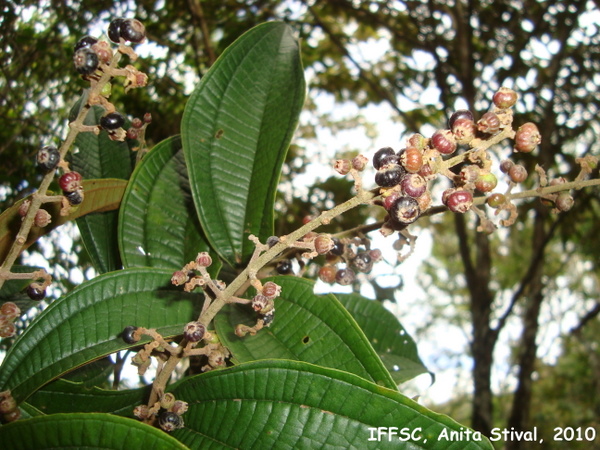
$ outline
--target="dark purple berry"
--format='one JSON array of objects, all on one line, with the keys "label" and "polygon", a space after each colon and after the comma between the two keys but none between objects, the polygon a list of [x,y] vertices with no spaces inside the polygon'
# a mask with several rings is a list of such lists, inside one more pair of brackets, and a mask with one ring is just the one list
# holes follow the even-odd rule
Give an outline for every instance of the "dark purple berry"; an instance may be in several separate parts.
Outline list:
[{"label": "dark purple berry", "polygon": [[293,267],[291,262],[289,259],[285,259],[278,262],[276,268],[277,273],[281,274],[282,275],[288,275],[293,273]]},{"label": "dark purple berry", "polygon": [[402,179],[401,184],[402,192],[407,195],[411,197],[416,198],[420,197],[427,189],[427,183],[424,178],[419,175],[415,173],[409,173]]},{"label": "dark purple berry", "polygon": [[169,411],[163,411],[158,418],[158,423],[161,429],[167,432],[170,432],[176,429],[184,427],[183,419],[177,414],[173,412]]},{"label": "dark purple berry", "polygon": [[341,285],[350,285],[355,280],[356,276],[353,270],[349,268],[345,268],[337,271],[336,276],[335,278],[337,283]]},{"label": "dark purple berry", "polygon": [[476,134],[477,128],[474,121],[470,119],[466,118],[460,118],[455,120],[452,129],[452,133],[454,136],[456,143],[461,144],[467,144],[474,139]]},{"label": "dark purple berry", "polygon": [[263,320],[263,326],[268,327],[270,326],[274,319],[274,316],[275,310],[271,310],[271,311],[265,314],[263,314],[259,315],[259,319]]},{"label": "dark purple berry", "polygon": [[337,238],[333,237],[332,239],[333,243],[333,246],[329,252],[332,255],[337,256],[341,256],[344,252],[344,244]]},{"label": "dark purple berry", "polygon": [[280,241],[279,237],[275,236],[270,236],[266,241],[266,245],[270,248],[271,248],[275,245],[280,242]]},{"label": "dark purple berry", "polygon": [[404,197],[399,197],[389,210],[389,214],[392,221],[403,225],[412,223],[420,216],[420,209],[417,200],[411,197],[403,196]]},{"label": "dark purple berry", "polygon": [[83,202],[84,198],[83,189],[78,189],[74,191],[69,193],[65,193],[65,196],[67,200],[71,206],[75,206],[80,204]]},{"label": "dark purple berry", "polygon": [[56,147],[51,145],[42,147],[38,152],[37,157],[37,163],[40,168],[45,171],[48,172],[54,169],[57,165],[60,159],[60,154]]},{"label": "dark purple berry", "polygon": [[38,283],[31,283],[27,288],[26,292],[28,296],[31,300],[38,301],[40,301],[44,299],[46,295],[46,293],[45,289],[41,289],[37,284]]},{"label": "dark purple berry", "polygon": [[366,273],[370,272],[373,266],[373,260],[368,252],[359,252],[356,256],[352,261],[353,267],[357,269],[359,272]]},{"label": "dark purple berry", "polygon": [[91,47],[98,42],[98,39],[91,36],[85,36],[82,38],[75,44],[74,49],[75,52],[80,49],[83,48],[89,48]]},{"label": "dark purple berry", "polygon": [[121,29],[122,25],[125,20],[121,18],[117,18],[112,21],[109,25],[107,34],[110,40],[115,43],[119,43],[120,41],[121,33]]},{"label": "dark purple berry", "polygon": [[396,164],[384,166],[381,170],[378,170],[375,176],[375,180],[376,184],[382,187],[393,187],[399,184],[402,178],[406,173],[404,169],[400,166]]},{"label": "dark purple berry", "polygon": [[137,327],[133,326],[128,326],[126,327],[125,327],[121,334],[122,339],[128,344],[133,344],[139,341],[139,338],[138,338],[133,334],[137,331]]},{"label": "dark purple berry", "polygon": [[135,19],[126,19],[121,23],[120,30],[120,37],[127,41],[134,43],[139,43],[143,42],[146,36],[145,27],[139,20]]},{"label": "dark purple berry", "polygon": [[471,111],[462,109],[463,110],[458,110],[453,113],[449,119],[448,124],[448,126],[451,130],[458,119],[462,119],[465,118],[471,121],[474,121],[474,117],[472,112]]},{"label": "dark purple berry", "polygon": [[376,170],[378,170],[385,165],[387,160],[391,157],[395,156],[395,151],[390,147],[385,147],[378,150],[373,157],[373,165]]},{"label": "dark purple berry", "polygon": [[91,74],[96,71],[99,65],[99,59],[96,53],[90,48],[85,48],[85,47],[78,50],[74,53],[73,59],[74,65],[76,69],[79,73],[83,75],[87,75]]},{"label": "dark purple berry", "polygon": [[115,130],[122,127],[125,121],[123,116],[117,112],[107,114],[100,119],[100,126],[107,130]]},{"label": "dark purple berry", "polygon": [[184,327],[184,337],[190,342],[199,342],[204,336],[206,332],[206,327],[202,323],[194,321],[187,323]]}]

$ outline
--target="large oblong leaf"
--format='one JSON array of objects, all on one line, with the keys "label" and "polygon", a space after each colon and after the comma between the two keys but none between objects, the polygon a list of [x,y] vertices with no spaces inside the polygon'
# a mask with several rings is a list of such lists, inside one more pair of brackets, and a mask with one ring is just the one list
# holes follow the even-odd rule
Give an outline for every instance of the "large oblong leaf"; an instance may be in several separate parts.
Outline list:
[{"label": "large oblong leaf", "polygon": [[174,438],[160,430],[137,420],[107,414],[97,413],[89,414],[73,413],[41,416],[19,421],[0,427],[0,441],[5,449],[20,450],[58,448],[113,449],[129,450],[134,449],[159,449],[172,450],[188,448]]},{"label": "large oblong leaf", "polygon": [[10,389],[17,402],[23,401],[37,389],[53,379],[88,362],[129,347],[119,336],[125,327],[131,325],[157,329],[166,336],[180,334],[184,324],[198,315],[201,300],[199,295],[182,292],[170,284],[171,271],[146,268],[142,269],[131,269],[107,273],[81,285],[68,294],[56,300],[34,320],[18,338],[8,351],[0,369],[0,391]]},{"label": "large oblong leaf", "polygon": [[396,382],[400,384],[428,371],[419,357],[416,344],[412,338],[406,331],[395,316],[383,306],[380,302],[367,299],[358,294],[336,294],[337,298],[351,314],[360,326]]},{"label": "large oblong leaf", "polygon": [[[119,245],[123,262],[126,267],[145,266],[178,269],[195,258],[198,252],[211,250],[204,237],[196,215],[193,202],[189,190],[189,183],[180,138],[172,137],[156,145],[144,158],[136,168],[131,178],[123,199],[119,217]],[[214,264],[210,273],[218,273],[217,258],[213,257]]]},{"label": "large oblong leaf", "polygon": [[[183,380],[173,391],[176,398],[187,401],[190,409],[184,414],[185,428],[173,431],[172,435],[191,448],[341,448],[374,448],[439,449],[468,450],[493,448],[484,436],[481,442],[465,440],[448,441],[443,439],[443,433],[464,432],[465,428],[450,418],[433,412],[395,391],[382,387],[349,373],[295,361],[278,360],[250,363],[219,371],[215,371]],[[406,430],[408,440],[404,442],[397,436],[384,434],[377,440],[378,427]]]},{"label": "large oblong leaf", "polygon": [[269,22],[251,29],[231,45],[221,56],[202,79],[186,105],[182,121],[182,142],[190,176],[192,192],[202,226],[211,244],[220,255],[233,266],[245,261],[253,252],[253,245],[247,238],[251,233],[264,239],[273,234],[273,205],[282,165],[304,101],[305,85],[298,45],[289,26],[279,22]]},{"label": "large oblong leaf", "polygon": [[220,338],[232,353],[235,362],[248,362],[263,359],[286,359],[303,361],[323,366],[347,371],[392,389],[396,389],[396,384],[360,328],[348,312],[333,295],[314,295],[314,283],[310,280],[294,277],[281,276],[267,279],[275,282],[282,287],[281,296],[275,300],[275,318],[270,327],[262,329],[254,336],[237,337],[233,331],[238,323],[252,324],[256,322],[256,314],[247,306],[243,307],[235,306],[225,309],[215,317],[215,326]]}]

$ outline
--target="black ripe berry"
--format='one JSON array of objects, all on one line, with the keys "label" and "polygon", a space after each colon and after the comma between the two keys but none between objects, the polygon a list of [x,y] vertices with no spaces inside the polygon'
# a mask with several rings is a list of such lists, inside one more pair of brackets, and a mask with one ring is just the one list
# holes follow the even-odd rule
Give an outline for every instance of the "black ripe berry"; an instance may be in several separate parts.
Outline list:
[{"label": "black ripe berry", "polygon": [[121,18],[117,18],[112,21],[109,25],[107,34],[110,40],[115,43],[119,43],[120,41],[121,33],[121,29],[122,25],[125,20]]},{"label": "black ripe berry", "polygon": [[117,112],[107,114],[100,119],[100,126],[107,130],[115,130],[122,127],[125,121],[123,116]]},{"label": "black ripe berry", "polygon": [[376,184],[382,187],[393,187],[399,184],[406,172],[400,165],[394,164],[385,166],[380,170],[378,170],[375,176],[375,180]]},{"label": "black ripe berry", "polygon": [[332,255],[337,256],[341,256],[344,252],[344,244],[337,238],[333,237],[332,239],[334,244],[330,251],[328,252]]},{"label": "black ripe berry", "polygon": [[268,327],[270,326],[273,321],[274,317],[274,310],[272,310],[268,312],[269,313],[259,315],[259,319],[262,319],[263,321],[263,326]]},{"label": "black ripe berry", "polygon": [[353,283],[356,277],[355,273],[352,269],[348,268],[343,268],[345,269],[339,269],[336,274],[335,278],[337,283],[344,286],[349,285]]},{"label": "black ripe berry", "polygon": [[204,336],[206,332],[206,328],[201,322],[194,321],[189,323],[185,325],[184,330],[184,337],[190,342],[199,342]]},{"label": "black ripe berry", "polygon": [[391,220],[399,224],[409,224],[415,221],[420,216],[420,211],[417,200],[411,197],[405,196],[399,198],[392,206],[389,212]]},{"label": "black ripe berry", "polygon": [[135,19],[127,19],[122,22],[120,29],[120,37],[127,41],[134,43],[139,43],[143,42],[146,36],[145,27],[139,20]]},{"label": "black ripe berry", "polygon": [[176,429],[183,427],[183,419],[177,414],[173,412],[167,411],[163,411],[158,418],[158,422],[161,429],[167,432],[170,432]]},{"label": "black ripe berry", "polygon": [[76,69],[80,74],[85,75],[89,75],[93,73],[98,68],[99,64],[99,59],[97,54],[90,48],[85,47],[78,50],[74,53],[73,59],[74,65]]},{"label": "black ripe berry", "polygon": [[29,298],[35,301],[40,301],[44,299],[46,295],[46,291],[38,286],[37,283],[31,283],[27,288],[26,292]]},{"label": "black ripe berry", "polygon": [[74,48],[74,52],[82,48],[89,48],[91,47],[99,41],[95,38],[91,36],[86,36],[82,38],[75,44]]},{"label": "black ripe berry", "polygon": [[138,339],[134,334],[137,330],[137,327],[133,326],[128,326],[126,327],[125,327],[121,335],[124,341],[128,344],[133,344],[139,341],[139,337]]},{"label": "black ripe berry", "polygon": [[281,275],[288,275],[293,273],[293,268],[292,263],[289,259],[285,259],[278,262],[276,268],[277,273]]},{"label": "black ripe berry", "polygon": [[65,196],[67,200],[71,206],[75,206],[80,204],[84,201],[83,189],[78,189],[74,191],[69,193],[65,193]]},{"label": "black ripe berry", "polygon": [[42,147],[38,152],[37,157],[37,163],[40,168],[45,171],[48,172],[54,169],[57,165],[60,159],[60,154],[56,147],[50,145]]},{"label": "black ripe berry", "polygon": [[382,166],[386,164],[390,157],[395,156],[394,150],[390,147],[385,147],[378,150],[375,154],[373,158],[373,165],[376,170],[379,170]]}]

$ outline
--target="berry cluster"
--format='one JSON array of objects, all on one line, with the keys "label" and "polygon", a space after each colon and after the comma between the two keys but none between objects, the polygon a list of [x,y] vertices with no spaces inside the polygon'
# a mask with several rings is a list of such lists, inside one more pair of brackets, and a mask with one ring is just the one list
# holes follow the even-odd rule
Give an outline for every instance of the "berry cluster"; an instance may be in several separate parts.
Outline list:
[{"label": "berry cluster", "polygon": [[172,393],[164,393],[159,401],[151,408],[146,405],[140,405],[135,408],[133,412],[137,418],[144,420],[151,418],[155,418],[159,427],[167,433],[184,426],[184,422],[182,416],[188,409],[188,403],[181,400],[177,400]]},{"label": "berry cluster", "polygon": [[15,303],[11,302],[5,302],[0,308],[0,338],[6,338],[14,336],[16,332],[16,328],[14,324],[15,320],[21,315],[21,310]]},{"label": "berry cluster", "polygon": [[382,255],[380,249],[370,249],[370,241],[367,239],[345,239],[341,240],[332,236],[330,239],[331,243],[328,250],[321,253],[325,255],[326,259],[326,264],[319,269],[318,276],[324,282],[329,284],[336,283],[344,286],[350,285],[355,281],[357,273],[369,273],[372,269],[374,263],[382,260]]}]

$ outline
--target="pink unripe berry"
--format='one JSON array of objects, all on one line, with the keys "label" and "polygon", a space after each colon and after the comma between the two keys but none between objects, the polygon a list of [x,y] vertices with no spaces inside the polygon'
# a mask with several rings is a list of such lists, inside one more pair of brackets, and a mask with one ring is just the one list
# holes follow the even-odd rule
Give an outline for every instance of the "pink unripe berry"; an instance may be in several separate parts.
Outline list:
[{"label": "pink unripe berry", "polygon": [[519,164],[515,164],[510,169],[508,173],[509,176],[511,180],[515,183],[520,183],[526,180],[528,175],[527,171],[524,166],[523,166]]},{"label": "pink unripe berry", "polygon": [[329,235],[322,234],[317,236],[314,241],[314,245],[317,253],[322,255],[328,253],[334,246],[334,242]]},{"label": "pink unripe berry", "polygon": [[273,282],[269,281],[263,285],[262,292],[262,293],[265,297],[269,299],[273,299],[280,295],[281,290],[280,286]]},{"label": "pink unripe berry", "polygon": [[367,164],[369,160],[365,156],[361,155],[358,155],[352,159],[352,166],[355,170],[359,171],[363,171]]},{"label": "pink unripe berry", "polygon": [[212,263],[212,259],[208,252],[199,252],[196,258],[196,263],[201,267],[209,267]]},{"label": "pink unripe berry", "polygon": [[419,175],[415,173],[412,173],[407,175],[402,179],[401,184],[402,192],[411,197],[416,198],[421,196],[426,191],[427,187],[427,183],[424,178]]},{"label": "pink unripe berry", "polygon": [[21,312],[20,308],[14,303],[12,302],[5,302],[0,308],[0,314],[1,314],[9,320],[12,320],[20,316]]},{"label": "pink unripe berry", "polygon": [[541,135],[537,126],[533,123],[529,122],[522,125],[517,131],[515,137],[515,150],[519,152],[528,153],[533,151],[541,142]]},{"label": "pink unripe berry", "polygon": [[463,190],[457,190],[448,195],[445,203],[449,210],[456,213],[464,213],[469,210],[473,203],[473,196],[471,192]]},{"label": "pink unripe berry", "polygon": [[493,102],[496,107],[500,109],[504,109],[511,108],[516,102],[518,97],[516,92],[510,88],[502,87],[493,95]]},{"label": "pink unripe berry", "polygon": [[456,140],[454,136],[450,130],[437,130],[431,138],[431,142],[434,148],[442,154],[447,155],[451,154],[455,152],[457,148]]}]

